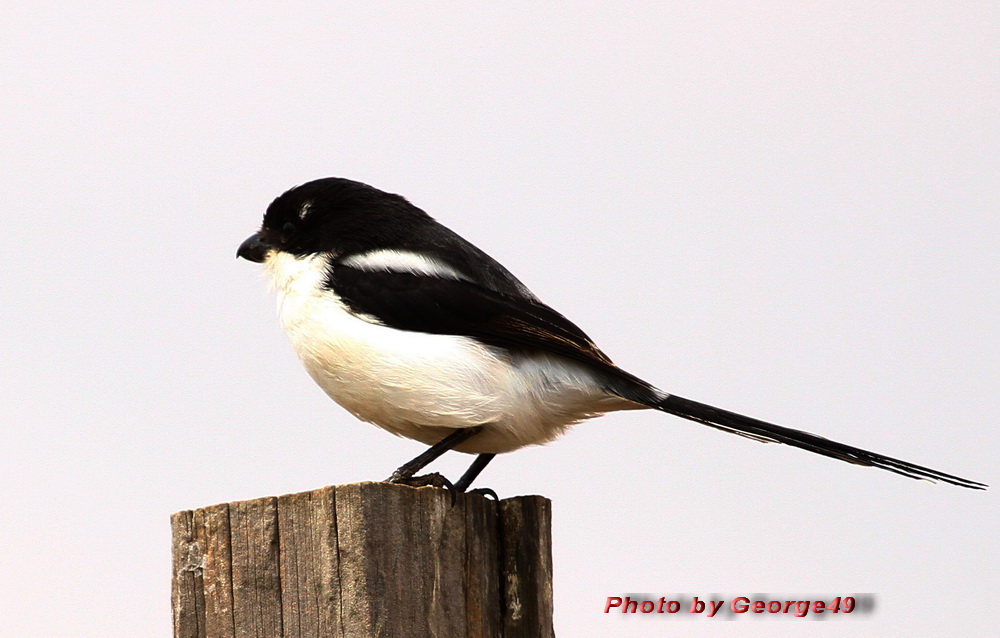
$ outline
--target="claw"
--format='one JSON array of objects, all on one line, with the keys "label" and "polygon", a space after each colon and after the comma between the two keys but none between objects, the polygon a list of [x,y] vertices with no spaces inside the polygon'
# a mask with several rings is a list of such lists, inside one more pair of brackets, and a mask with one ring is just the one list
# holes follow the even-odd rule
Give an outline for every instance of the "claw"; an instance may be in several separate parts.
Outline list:
[{"label": "claw", "polygon": [[456,502],[458,491],[452,483],[445,477],[439,473],[430,473],[425,475],[405,477],[406,476],[398,476],[399,472],[397,470],[387,481],[387,482],[415,487],[434,487],[442,489],[447,489],[451,498],[451,505],[454,506]]},{"label": "claw", "polygon": [[493,489],[489,488],[477,488],[472,490],[469,490],[465,493],[470,494],[478,494],[487,497],[492,497],[493,500],[498,502],[500,500],[497,494]]}]

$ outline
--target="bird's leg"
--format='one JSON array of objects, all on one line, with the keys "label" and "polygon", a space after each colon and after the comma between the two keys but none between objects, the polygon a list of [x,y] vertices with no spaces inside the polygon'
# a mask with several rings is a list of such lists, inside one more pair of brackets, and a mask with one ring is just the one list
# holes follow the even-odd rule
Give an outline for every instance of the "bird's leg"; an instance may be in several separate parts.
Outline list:
[{"label": "bird's leg", "polygon": [[439,457],[456,446],[480,432],[484,426],[476,426],[472,427],[457,429],[416,457],[398,468],[386,481],[414,486],[432,485],[454,489],[444,477],[436,473],[414,478],[414,474]]},{"label": "bird's leg", "polygon": [[[459,492],[465,492],[471,484],[496,455],[495,453],[481,453],[475,459],[468,469],[454,485],[455,489]],[[497,500],[499,500],[496,495],[492,490],[475,490],[479,492],[490,494]]]}]

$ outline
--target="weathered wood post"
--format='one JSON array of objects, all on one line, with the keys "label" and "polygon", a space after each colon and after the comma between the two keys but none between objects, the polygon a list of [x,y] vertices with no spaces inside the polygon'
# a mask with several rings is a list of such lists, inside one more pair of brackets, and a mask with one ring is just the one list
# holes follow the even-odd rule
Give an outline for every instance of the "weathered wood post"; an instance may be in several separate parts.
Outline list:
[{"label": "weathered wood post", "polygon": [[552,637],[551,501],[541,496],[522,496],[497,502],[476,494],[459,494],[453,507],[448,491],[432,488],[415,488],[385,483],[356,483],[301,493],[217,505],[172,515],[173,551],[172,601],[174,638],[341,638],[378,636],[393,637]]}]

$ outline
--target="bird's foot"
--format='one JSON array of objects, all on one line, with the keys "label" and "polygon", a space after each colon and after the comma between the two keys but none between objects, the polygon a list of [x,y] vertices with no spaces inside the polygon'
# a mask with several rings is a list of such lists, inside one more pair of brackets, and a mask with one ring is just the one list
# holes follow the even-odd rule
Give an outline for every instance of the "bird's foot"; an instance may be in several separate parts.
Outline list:
[{"label": "bird's foot", "polygon": [[468,494],[476,494],[481,495],[485,497],[491,497],[493,500],[498,502],[500,500],[497,494],[493,489],[489,488],[476,488],[476,489],[464,491]]},{"label": "bird's foot", "polygon": [[451,497],[452,505],[454,505],[457,497],[458,491],[452,483],[444,476],[436,472],[418,476],[406,476],[397,470],[393,475],[388,478],[387,482],[415,487],[434,487],[448,490]]}]

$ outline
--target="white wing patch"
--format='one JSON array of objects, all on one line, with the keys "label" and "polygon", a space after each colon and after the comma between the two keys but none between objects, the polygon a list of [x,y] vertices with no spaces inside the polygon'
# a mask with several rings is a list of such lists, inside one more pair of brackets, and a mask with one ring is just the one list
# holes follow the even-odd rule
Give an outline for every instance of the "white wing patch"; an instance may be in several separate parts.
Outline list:
[{"label": "white wing patch", "polygon": [[432,257],[410,251],[381,249],[347,257],[342,263],[346,266],[371,271],[401,272],[424,275],[456,280],[469,280],[464,275],[450,266]]}]

